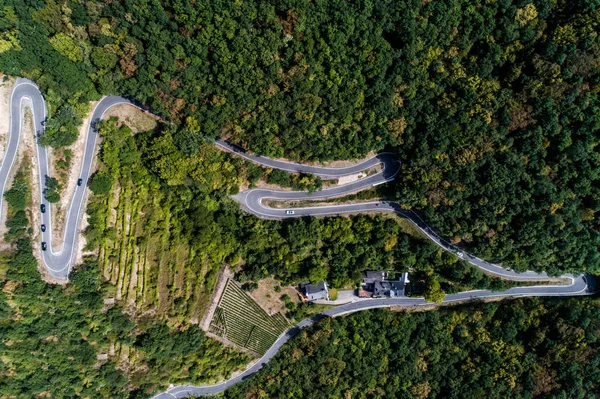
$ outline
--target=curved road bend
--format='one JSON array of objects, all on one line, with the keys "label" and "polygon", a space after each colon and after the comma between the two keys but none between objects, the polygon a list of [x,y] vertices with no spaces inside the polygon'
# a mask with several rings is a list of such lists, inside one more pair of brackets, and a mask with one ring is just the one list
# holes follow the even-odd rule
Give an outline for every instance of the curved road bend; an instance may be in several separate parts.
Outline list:
[{"label": "curved road bend", "polygon": [[[357,173],[373,167],[378,163],[383,163],[384,169],[380,172],[352,183],[311,193],[255,189],[243,192],[233,197],[241,203],[243,209],[261,218],[276,219],[294,217],[359,213],[369,211],[395,212],[409,220],[428,237],[443,249],[455,253],[468,262],[488,272],[507,279],[523,281],[539,281],[551,279],[546,273],[527,272],[519,273],[485,261],[462,251],[438,235],[414,212],[401,208],[399,204],[393,201],[377,201],[355,204],[292,208],[295,214],[287,215],[285,209],[276,209],[267,207],[262,204],[262,199],[285,200],[311,200],[343,196],[382,183],[393,180],[399,171],[400,163],[390,154],[385,153],[349,168],[330,169],[272,160],[264,157],[249,155],[242,148],[224,141],[216,141],[218,146],[261,165],[301,173],[313,173],[323,177],[333,178]],[[363,310],[378,308],[424,306],[429,304],[422,298],[403,298],[370,299],[360,300],[329,309],[318,315],[302,321],[282,334],[261,359],[237,376],[217,384],[201,386],[183,385],[174,387],[157,395],[152,399],[183,398],[189,396],[205,396],[217,394],[249,378],[261,369],[280,349],[287,341],[303,329],[326,317],[334,317]],[[590,280],[590,287],[586,276],[561,275],[569,283],[560,285],[547,285],[512,288],[502,292],[494,292],[487,290],[468,291],[446,296],[443,303],[450,303],[490,298],[496,298],[538,296],[568,296],[587,295],[595,292],[594,281]]]},{"label": "curved road bend", "polygon": [[[190,396],[207,396],[217,394],[251,377],[273,358],[285,343],[303,329],[313,325],[317,321],[327,317],[335,317],[363,310],[379,308],[388,308],[397,306],[404,307],[417,307],[431,305],[422,298],[405,298],[367,299],[342,305],[327,310],[322,313],[302,321],[282,334],[261,359],[237,376],[217,384],[200,386],[184,385],[174,387],[153,397],[152,399],[163,399],[182,398]],[[509,289],[500,293],[486,290],[471,291],[447,295],[443,303],[448,303],[498,297],[556,296],[588,295],[588,285],[584,277],[574,279],[571,285],[527,287],[518,287]]]},{"label": "curved road bend", "polygon": [[316,175],[326,179],[333,179],[358,173],[372,168],[380,164],[389,165],[393,163],[399,163],[393,153],[382,153],[359,163],[344,167],[329,167],[313,166],[268,158],[258,155],[249,154],[244,148],[227,140],[217,139],[214,144],[220,148],[246,159],[257,164],[294,173],[303,173]]},{"label": "curved road bend", "polygon": [[[61,280],[67,280],[77,248],[77,241],[81,215],[81,209],[86,189],[85,185],[77,186],[68,210],[62,246],[58,252],[53,252],[52,237],[52,208],[49,202],[44,198],[43,191],[45,184],[45,176],[49,175],[48,156],[45,147],[37,145],[38,169],[40,188],[40,203],[46,205],[46,212],[42,214],[41,222],[47,226],[46,231],[41,233],[41,241],[46,242],[48,250],[42,252],[42,256],[45,267],[54,278]],[[42,94],[34,83],[26,79],[18,78],[11,94],[10,109],[10,128],[9,139],[5,159],[0,169],[0,193],[4,193],[10,170],[16,158],[23,120],[23,111],[26,101],[30,102],[32,108],[35,131],[39,133],[44,131],[43,124],[46,118],[46,108]],[[108,109],[118,104],[133,104],[124,98],[115,96],[106,96],[94,108],[90,124],[88,128],[83,159],[79,176],[85,182],[89,180],[94,155],[97,136],[97,131],[93,126],[96,121],[100,120]],[[0,195],[0,210],[2,203],[3,195]]]},{"label": "curved road bend", "polygon": [[[407,218],[432,240],[445,250],[457,253],[474,265],[504,278],[516,280],[546,280],[550,278],[544,273],[518,273],[484,261],[474,256],[464,253],[431,230],[414,212],[403,209],[394,201],[379,201],[356,204],[324,206],[305,208],[294,208],[294,215],[286,215],[285,210],[269,208],[262,205],[262,199],[289,200],[319,199],[343,196],[371,186],[393,180],[399,171],[400,163],[391,153],[384,153],[355,165],[342,168],[329,168],[286,162],[248,154],[241,148],[225,141],[217,140],[216,145],[259,164],[292,172],[311,173],[326,178],[335,178],[365,171],[379,164],[383,164],[384,168],[381,172],[342,186],[329,188],[315,193],[280,191],[256,189],[240,193],[236,198],[245,210],[264,218],[282,219],[286,217],[329,215],[370,211],[395,212]],[[423,306],[427,303],[421,298],[387,298],[362,300],[335,307],[311,318],[304,320],[284,333],[258,362],[236,377],[215,385],[207,386],[177,386],[154,398],[179,398],[191,395],[206,395],[218,393],[250,377],[275,355],[282,345],[299,331],[313,324],[321,318],[332,317],[367,309],[397,306]],[[11,96],[10,107],[11,118],[10,131],[6,154],[0,169],[0,209],[10,170],[16,158],[23,119],[23,109],[26,101],[30,101],[36,132],[43,132],[46,109],[43,97],[34,82],[19,78],[16,83]],[[40,189],[41,202],[46,205],[46,213],[42,214],[42,222],[49,227],[41,236],[41,240],[47,242],[48,250],[42,253],[45,267],[56,279],[67,279],[75,252],[83,200],[85,195],[85,186],[76,187],[68,212],[62,247],[59,252],[52,252],[51,208]],[[551,296],[565,296],[586,295],[595,292],[594,282],[590,279],[590,287],[585,276],[563,275],[569,284],[512,288],[500,293],[488,291],[470,291],[446,296],[444,303],[495,297]],[[107,95],[94,108],[86,139],[85,150],[79,176],[85,182],[89,180],[97,136],[97,132],[93,126],[110,107],[119,104],[136,105],[121,97]],[[48,159],[46,149],[37,145],[40,188],[45,186],[45,177],[48,173]]]}]

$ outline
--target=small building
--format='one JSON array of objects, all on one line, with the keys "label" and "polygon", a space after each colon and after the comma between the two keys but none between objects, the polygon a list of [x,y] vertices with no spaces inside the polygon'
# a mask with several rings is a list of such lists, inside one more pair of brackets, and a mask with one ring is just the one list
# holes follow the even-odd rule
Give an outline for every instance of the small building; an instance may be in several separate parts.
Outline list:
[{"label": "small building", "polygon": [[390,276],[386,271],[366,271],[359,292],[363,291],[362,297],[367,297],[367,292],[371,293],[371,297],[397,297],[404,296],[404,291],[405,285],[409,282],[408,277],[408,273],[403,273],[399,280],[387,280]]},{"label": "small building", "polygon": [[383,297],[387,296],[387,292],[389,291],[389,282],[384,282],[378,281],[374,283],[372,287],[373,297]]},{"label": "small building", "polygon": [[405,285],[407,285],[410,281],[408,277],[408,272],[403,272],[405,273],[402,273],[400,281]]},{"label": "small building", "polygon": [[329,290],[327,285],[325,281],[320,281],[318,284],[314,285],[310,283],[306,282],[300,284],[300,288],[303,296],[307,301],[312,301],[322,299],[329,300]]},{"label": "small building", "polygon": [[366,271],[363,279],[363,283],[366,284],[373,284],[377,282],[381,282],[385,280],[387,280],[387,272],[381,271]]},{"label": "small building", "polygon": [[388,296],[393,297],[397,297],[404,296],[404,292],[405,284],[401,281],[390,281],[390,288]]}]

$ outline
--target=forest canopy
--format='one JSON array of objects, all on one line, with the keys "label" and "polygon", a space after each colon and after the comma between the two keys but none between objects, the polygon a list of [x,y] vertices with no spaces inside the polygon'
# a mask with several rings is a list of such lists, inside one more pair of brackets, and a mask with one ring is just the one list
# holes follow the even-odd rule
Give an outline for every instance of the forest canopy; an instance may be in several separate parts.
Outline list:
[{"label": "forest canopy", "polygon": [[224,397],[228,399],[254,397],[293,398],[404,398],[408,399],[445,398],[565,398],[580,399],[597,397],[600,379],[598,346],[600,322],[598,299],[579,298],[567,300],[529,299],[498,303],[471,305],[443,309],[433,312],[412,313],[381,311],[360,312],[349,316],[325,320],[294,338],[255,377],[226,391]]},{"label": "forest canopy", "polygon": [[[437,231],[480,256],[520,270],[576,271],[600,269],[598,217],[600,161],[598,138],[600,123],[600,80],[600,10],[595,2],[557,0],[516,1],[504,0],[473,3],[469,0],[419,1],[309,1],[305,0],[228,2],[133,0],[123,2],[7,0],[0,10],[0,67],[6,73],[31,77],[41,86],[51,110],[41,142],[56,147],[70,145],[77,135],[75,127],[87,110],[89,101],[107,93],[129,96],[177,125],[170,135],[174,160],[199,152],[206,137],[227,137],[260,154],[306,160],[352,159],[386,147],[397,152],[403,163],[395,198],[406,207],[418,210]],[[184,184],[179,175],[168,184]]]}]

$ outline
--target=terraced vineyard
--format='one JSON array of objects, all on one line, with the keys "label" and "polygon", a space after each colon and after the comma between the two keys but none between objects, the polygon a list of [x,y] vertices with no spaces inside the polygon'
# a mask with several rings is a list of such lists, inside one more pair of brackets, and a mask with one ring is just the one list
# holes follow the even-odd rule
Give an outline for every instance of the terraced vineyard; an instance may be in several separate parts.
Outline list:
[{"label": "terraced vineyard", "polygon": [[278,313],[271,317],[265,311],[232,280],[228,280],[226,286],[212,320],[209,331],[215,334],[225,338],[239,346],[250,350],[262,355],[288,327],[289,324],[282,314]]}]

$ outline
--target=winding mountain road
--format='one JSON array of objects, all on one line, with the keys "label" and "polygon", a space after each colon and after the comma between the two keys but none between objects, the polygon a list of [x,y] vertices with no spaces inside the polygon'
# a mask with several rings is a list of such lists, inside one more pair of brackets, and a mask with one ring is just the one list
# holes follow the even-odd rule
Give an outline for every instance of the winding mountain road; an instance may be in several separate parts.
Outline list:
[{"label": "winding mountain road", "polygon": [[[462,251],[439,236],[414,212],[401,208],[398,203],[391,201],[376,201],[354,204],[293,208],[294,214],[287,214],[285,209],[277,209],[264,206],[262,200],[267,199],[289,201],[322,199],[342,196],[393,180],[400,170],[401,164],[391,153],[383,153],[358,164],[341,168],[318,167],[267,158],[250,154],[242,148],[223,140],[216,140],[214,145],[258,164],[291,172],[314,174],[326,179],[332,179],[359,173],[381,164],[384,170],[348,184],[336,186],[312,193],[258,189],[243,192],[234,197],[241,205],[244,210],[262,218],[277,219],[292,217],[335,215],[372,211],[394,212],[408,219],[428,237],[443,249],[455,253],[473,265],[505,279],[528,281],[538,281],[551,280],[545,273],[526,272],[519,273],[485,261]],[[200,386],[177,386],[153,397],[157,399],[178,398],[194,395],[209,395],[218,393],[250,377],[272,358],[285,343],[298,332],[325,317],[334,317],[362,310],[396,306],[411,307],[428,305],[423,298],[365,299],[332,308],[316,316],[304,320],[281,335],[261,359],[238,376],[214,385]],[[42,252],[44,266],[53,277],[60,280],[66,280],[72,267],[76,252],[82,206],[86,189],[85,185],[76,187],[67,216],[62,246],[59,252],[52,251],[51,205],[43,198],[43,189],[48,171],[48,156],[45,148],[37,145],[40,202],[46,206],[46,212],[42,214],[42,223],[49,227],[41,235],[41,241],[46,242],[48,250]],[[46,117],[46,109],[43,97],[36,85],[30,80],[19,78],[14,86],[10,101],[10,130],[5,158],[0,168],[0,210],[10,171],[16,158],[22,128],[24,106],[29,105],[33,112],[35,131],[39,134],[44,131],[43,123]],[[563,275],[568,284],[519,287],[500,292],[481,290],[465,292],[446,296],[444,303],[499,297],[552,296],[568,296],[587,295],[595,292],[595,281],[585,276]],[[115,96],[106,96],[95,107],[88,127],[84,153],[79,177],[86,183],[90,176],[98,133],[94,126],[109,108],[118,104],[132,104],[129,100]]]},{"label": "winding mountain road", "polygon": [[[46,231],[41,233],[41,241],[47,243],[47,250],[41,252],[44,265],[50,275],[59,280],[67,280],[76,253],[81,217],[81,211],[86,189],[85,184],[76,188],[71,201],[67,215],[62,245],[58,252],[53,252],[52,235],[52,205],[44,198],[43,189],[45,185],[45,177],[49,175],[49,164],[46,148],[36,144],[37,148],[40,202],[47,210],[41,214],[41,223],[47,226]],[[0,209],[2,209],[3,194],[6,187],[8,176],[16,158],[22,128],[24,107],[28,101],[33,114],[33,121],[36,134],[44,132],[44,122],[46,118],[46,106],[42,95],[37,86],[30,80],[18,78],[11,94],[10,107],[10,131],[6,155],[0,168]],[[89,179],[95,152],[96,141],[98,135],[97,130],[93,127],[95,122],[101,119],[105,112],[110,108],[119,104],[131,104],[131,102],[121,97],[113,96],[106,96],[95,106],[88,128],[84,154],[79,176],[85,183]]]}]

